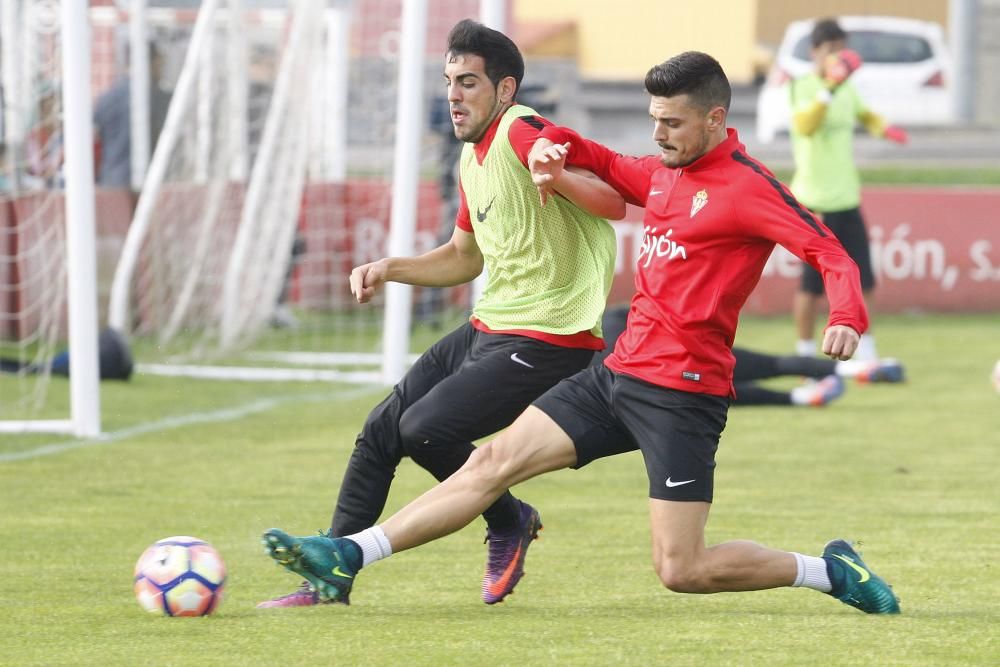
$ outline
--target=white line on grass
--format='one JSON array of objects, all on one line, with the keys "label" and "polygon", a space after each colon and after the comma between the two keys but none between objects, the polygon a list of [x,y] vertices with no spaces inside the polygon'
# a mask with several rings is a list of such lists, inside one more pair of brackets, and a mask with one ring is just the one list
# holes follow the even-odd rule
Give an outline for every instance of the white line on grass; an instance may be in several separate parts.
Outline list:
[{"label": "white line on grass", "polygon": [[328,401],[332,398],[351,400],[373,391],[376,387],[371,386],[342,393],[325,392],[288,396],[278,396],[261,399],[242,405],[210,412],[191,413],[140,424],[117,431],[103,434],[95,438],[77,439],[46,444],[24,451],[0,454],[0,463],[5,463],[42,457],[76,449],[109,444],[140,435],[168,430],[194,424],[232,421],[254,414],[266,411],[290,402],[313,402]]}]

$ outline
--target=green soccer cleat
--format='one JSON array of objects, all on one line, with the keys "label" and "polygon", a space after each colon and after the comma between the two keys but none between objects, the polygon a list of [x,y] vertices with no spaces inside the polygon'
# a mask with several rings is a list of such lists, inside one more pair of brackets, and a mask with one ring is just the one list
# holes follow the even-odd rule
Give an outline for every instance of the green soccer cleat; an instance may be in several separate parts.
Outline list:
[{"label": "green soccer cleat", "polygon": [[840,538],[826,544],[822,557],[826,561],[828,574],[832,584],[832,589],[829,594],[847,604],[869,614],[899,614],[900,610],[898,599],[890,586],[866,565],[851,544]]},{"label": "green soccer cleat", "polygon": [[271,528],[263,535],[262,542],[268,555],[282,566],[307,580],[321,601],[348,599],[356,573],[361,569],[362,557],[360,547],[354,542],[345,538],[332,538],[324,536],[294,537],[279,529]]}]

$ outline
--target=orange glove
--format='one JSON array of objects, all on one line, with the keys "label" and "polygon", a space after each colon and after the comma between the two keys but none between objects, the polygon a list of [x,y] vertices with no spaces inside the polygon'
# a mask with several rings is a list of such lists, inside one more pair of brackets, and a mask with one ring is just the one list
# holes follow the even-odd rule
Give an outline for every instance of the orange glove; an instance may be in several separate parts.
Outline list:
[{"label": "orange glove", "polygon": [[829,55],[826,59],[823,72],[824,78],[831,89],[835,88],[848,79],[862,64],[861,58],[857,52],[849,49],[843,49],[837,53]]},{"label": "orange glove", "polygon": [[908,143],[908,134],[904,129],[894,125],[888,125],[883,132],[883,137],[888,140],[899,144],[904,145]]}]

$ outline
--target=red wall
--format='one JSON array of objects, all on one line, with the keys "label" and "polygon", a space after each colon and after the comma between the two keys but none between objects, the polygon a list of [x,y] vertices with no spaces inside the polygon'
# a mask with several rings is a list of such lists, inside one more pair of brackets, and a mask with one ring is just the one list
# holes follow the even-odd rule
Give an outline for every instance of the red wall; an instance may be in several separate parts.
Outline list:
[{"label": "red wall", "polygon": [[[879,281],[872,304],[877,312],[931,311],[936,312],[1000,311],[1000,188],[866,188],[863,195],[863,206],[871,237],[876,274]],[[385,255],[390,204],[385,183],[359,179],[342,186],[311,186],[305,193],[300,229],[307,240],[308,261],[297,266],[291,300],[304,306],[331,302],[331,289],[348,290],[346,277],[353,266]],[[38,305],[37,281],[11,288],[27,279],[32,269],[32,256],[14,258],[28,245],[25,230],[15,225],[33,210],[37,198],[29,197],[16,201],[0,200],[0,322],[0,334],[13,337],[35,325],[31,304]],[[102,308],[135,201],[128,191],[97,191],[98,266]],[[788,313],[799,276],[799,260],[779,247],[766,266],[764,275],[744,310],[748,313],[769,315]],[[619,241],[619,256],[611,303],[626,302],[632,294],[632,268],[642,236],[641,209],[630,207],[626,221],[614,223]],[[424,182],[419,190],[417,252],[426,252],[441,241],[442,208],[436,182]],[[53,210],[43,226],[62,225],[61,199],[51,203]],[[450,234],[451,221],[444,221]]]}]

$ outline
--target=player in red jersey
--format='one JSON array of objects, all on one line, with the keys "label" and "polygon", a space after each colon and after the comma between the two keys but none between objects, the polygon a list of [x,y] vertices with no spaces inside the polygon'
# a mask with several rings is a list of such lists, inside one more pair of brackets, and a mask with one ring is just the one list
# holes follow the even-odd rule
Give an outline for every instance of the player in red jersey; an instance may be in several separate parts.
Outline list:
[{"label": "player in red jersey", "polygon": [[[867,613],[897,613],[900,607],[890,587],[866,566],[848,542],[833,539],[818,558],[769,548],[746,540],[706,546],[704,533],[712,500],[715,454],[732,395],[733,345],[739,310],[756,284],[775,243],[779,243],[820,271],[830,299],[830,320],[823,342],[823,353],[838,360],[850,358],[867,323],[858,270],[836,238],[759,163],[747,156],[734,131],[725,128],[731,88],[718,62],[704,53],[686,52],[652,68],[645,78],[659,156],[627,158],[560,127],[546,127],[528,162],[544,199],[568,162],[595,172],[634,204],[645,206],[646,237],[637,261],[634,295],[626,329],[605,364],[578,373],[542,395],[500,436],[477,450],[458,472],[371,530],[387,539],[393,553],[418,546],[462,528],[509,487],[550,470],[581,466],[600,457],[640,449],[648,473],[654,566],[664,586],[676,592],[705,593],[803,586],[823,591]],[[264,534],[264,544],[274,559],[309,578],[321,595],[335,598],[349,593],[361,564],[381,558],[350,539],[294,538],[274,528]]]}]

